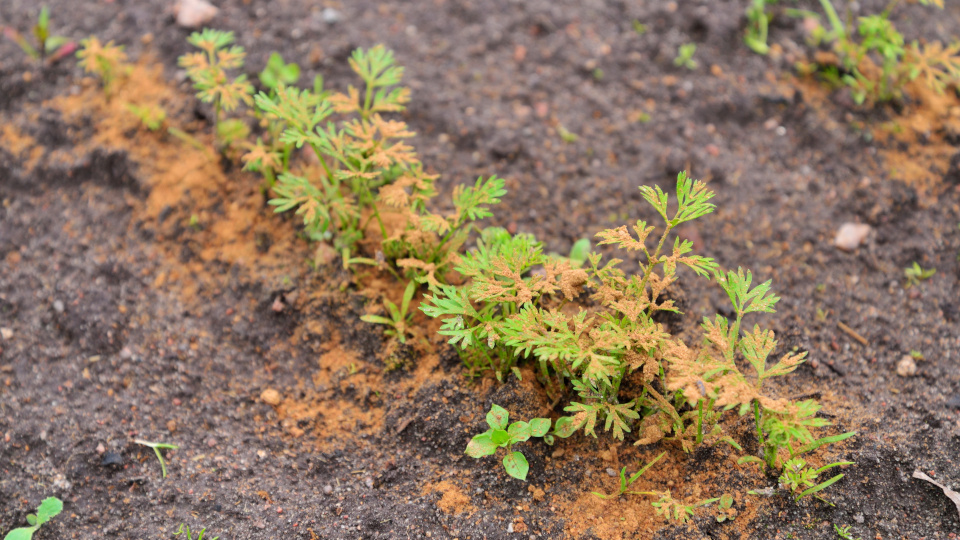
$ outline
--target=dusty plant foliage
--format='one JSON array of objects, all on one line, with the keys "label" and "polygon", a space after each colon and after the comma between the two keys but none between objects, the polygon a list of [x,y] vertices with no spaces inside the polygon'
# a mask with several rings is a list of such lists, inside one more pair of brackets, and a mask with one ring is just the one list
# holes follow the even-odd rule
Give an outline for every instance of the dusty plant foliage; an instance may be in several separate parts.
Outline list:
[{"label": "dusty plant foliage", "polygon": [[[396,65],[392,52],[379,45],[369,50],[357,49],[350,58],[350,66],[363,82],[362,88],[350,86],[345,93],[322,91],[322,80],[315,83],[313,90],[291,87],[279,82],[273,91],[256,95],[256,106],[265,119],[280,125],[278,142],[297,148],[309,147],[320,167],[305,165],[292,169],[289,161],[260,143],[243,158],[271,179],[276,176],[271,202],[277,212],[294,211],[301,216],[307,235],[316,240],[331,241],[343,255],[344,265],[365,264],[404,274],[419,281],[438,286],[456,261],[474,222],[491,215],[488,206],[499,203],[505,181],[494,176],[458,187],[453,194],[453,213],[434,213],[428,204],[437,194],[433,184],[437,176],[426,173],[414,150],[406,141],[415,135],[403,121],[389,119],[383,115],[403,111],[410,98],[409,89],[400,86],[404,69]],[[364,256],[358,256],[370,227],[375,229]]]},{"label": "dusty plant foliage", "polygon": [[[567,415],[556,420],[552,434],[563,439],[579,431],[596,438],[600,428],[620,441],[630,436],[638,446],[663,440],[672,441],[686,453],[700,445],[724,442],[741,451],[740,444],[724,432],[720,422],[725,412],[753,413],[761,456],[745,456],[741,462],[754,461],[771,468],[782,468],[781,453],[792,457],[849,437],[852,433],[816,439],[810,430],[830,424],[815,415],[821,406],[813,400],[791,401],[767,392],[765,381],[789,374],[805,359],[806,353],[787,352],[770,366],[769,357],[777,348],[774,332],[757,326],[741,331],[745,315],[772,311],[779,298],[770,292],[770,281],[753,286],[751,273],[742,269],[725,272],[710,258],[692,254],[692,241],[669,238],[675,227],[713,212],[712,193],[703,183],[681,173],[676,181],[677,207],[671,213],[668,195],[658,187],[641,187],[642,195],[666,223],[655,237],[656,227],[643,221],[598,233],[600,244],[610,244],[638,258],[639,274],[628,274],[619,267],[623,261],[615,258],[602,263],[600,254],[591,254],[582,268],[569,258],[544,255],[542,245],[529,234],[511,235],[502,229],[484,229],[476,248],[463,255],[455,269],[469,280],[466,284],[433,286],[420,308],[429,316],[442,318],[441,334],[457,347],[466,366],[474,374],[490,369],[501,380],[512,372],[518,375],[517,362],[532,362],[545,389],[557,402],[564,401]],[[656,317],[657,313],[678,311],[665,292],[677,281],[681,265],[703,278],[711,278],[728,294],[736,316],[732,321],[720,314],[702,321],[703,341],[694,348],[673,335]],[[675,519],[683,520],[693,509],[676,505],[666,492],[654,506]]]}]

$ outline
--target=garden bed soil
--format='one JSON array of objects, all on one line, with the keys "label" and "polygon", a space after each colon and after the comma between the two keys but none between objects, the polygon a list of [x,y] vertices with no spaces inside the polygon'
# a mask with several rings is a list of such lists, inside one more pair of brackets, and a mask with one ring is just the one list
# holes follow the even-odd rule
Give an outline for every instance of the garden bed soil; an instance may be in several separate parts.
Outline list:
[{"label": "garden bed soil", "polygon": [[[639,448],[604,435],[521,445],[531,465],[527,483],[507,477],[497,459],[473,460],[462,453],[492,403],[508,408],[513,418],[557,417],[531,371],[505,382],[467,378],[454,351],[436,337],[437,322],[417,317],[424,339],[399,347],[358,317],[378,309],[381,294],[398,301],[403,287],[375,273],[352,274],[298,234],[296,219],[272,214],[260,189],[260,179],[225,159],[140,128],[125,103],[162,104],[173,122],[210,145],[209,109],[197,104],[175,60],[189,48],[165,1],[50,1],[53,31],[78,39],[92,34],[124,44],[137,66],[110,101],[70,60],[42,68],[26,60],[9,40],[0,46],[0,532],[25,524],[25,516],[47,495],[63,498],[66,508],[36,538],[169,538],[182,522],[224,539],[295,538],[664,538],[835,538],[833,524],[850,525],[861,538],[949,538],[960,533],[959,513],[938,488],[910,477],[917,468],[946,485],[960,486],[960,172],[959,101],[930,95],[900,108],[855,109],[845,96],[789,72],[805,51],[798,21],[779,20],[773,29],[774,55],[759,57],[742,45],[744,1],[622,2],[511,1],[335,2],[224,0],[211,26],[235,31],[252,76],[276,49],[338,90],[353,82],[346,60],[353,48],[383,43],[395,51],[414,97],[403,117],[419,134],[414,143],[429,171],[441,173],[441,201],[458,184],[495,173],[506,178],[509,192],[489,223],[537,235],[551,251],[566,252],[577,238],[638,219],[657,222],[635,187],[655,183],[667,188],[684,168],[716,190],[717,211],[680,232],[724,267],[748,267],[782,297],[775,315],[750,320],[777,331],[781,350],[809,350],[810,360],[776,387],[782,397],[816,397],[836,432],[857,430],[857,437],[813,454],[811,462],[856,461],[821,500],[746,494],[777,483],[724,445],[685,454],[669,442]],[[719,524],[712,509],[700,509],[688,525],[668,523],[639,495],[604,501],[589,493],[615,489],[608,471],[638,467],[666,450],[666,456],[637,483],[638,490],[667,489],[688,503],[731,492],[739,517]],[[699,319],[727,309],[718,287],[686,274],[674,294],[685,315],[670,321],[672,332],[696,343]],[[960,33],[960,4],[949,3],[942,15],[916,6],[897,10],[896,22],[908,37],[948,40]],[[835,231],[846,221],[871,225],[864,245],[849,253],[833,246]],[[36,5],[10,0],[0,5],[2,23],[29,28]],[[724,427],[751,452],[752,420],[730,412]],[[155,455],[135,439],[175,443],[181,448],[166,453],[170,475],[162,479]],[[697,43],[696,70],[674,67],[675,50],[683,42]],[[903,269],[914,262],[938,272],[917,286],[904,288]],[[897,363],[913,350],[922,354],[914,376],[897,375]]]}]

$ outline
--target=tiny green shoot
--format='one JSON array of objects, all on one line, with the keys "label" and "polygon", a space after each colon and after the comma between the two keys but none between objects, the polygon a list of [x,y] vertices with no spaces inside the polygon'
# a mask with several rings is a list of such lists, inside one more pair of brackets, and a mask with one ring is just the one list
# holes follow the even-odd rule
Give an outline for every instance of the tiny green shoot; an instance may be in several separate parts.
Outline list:
[{"label": "tiny green shoot", "polygon": [[521,452],[512,450],[512,446],[517,443],[526,441],[531,437],[542,437],[547,444],[552,444],[553,436],[549,434],[551,420],[547,418],[534,418],[530,422],[518,421],[508,425],[509,415],[508,411],[494,403],[486,416],[486,421],[490,429],[473,437],[466,447],[465,454],[477,459],[495,454],[498,448],[507,448],[507,454],[503,459],[503,466],[509,475],[520,480],[525,480],[529,469],[528,461]]},{"label": "tiny green shoot", "polygon": [[46,60],[51,63],[56,62],[76,50],[76,43],[63,36],[51,35],[49,27],[50,23],[50,12],[48,6],[43,6],[39,12],[37,22],[32,28],[33,44],[28,38],[12,27],[2,27],[3,35],[18,45],[24,53],[34,61],[42,61]]},{"label": "tiny green shoot", "polygon": [[834,523],[833,527],[839,538],[845,540],[861,540],[858,538],[854,539],[853,534],[851,531],[851,525],[839,526]]},{"label": "tiny green shoot", "polygon": [[[198,533],[197,537],[194,539],[191,533],[190,526],[185,526],[182,522],[177,532],[173,533],[173,536],[180,536],[181,534],[185,535],[185,539],[180,540],[204,540],[205,528],[202,528]],[[218,540],[219,536],[211,538],[207,540]]]},{"label": "tiny green shoot", "polygon": [[143,441],[145,440],[134,440],[135,443],[144,446],[146,446],[153,449],[160,463],[162,471],[162,478],[167,478],[167,469],[163,457],[161,453],[161,449],[179,449],[179,446],[166,443]]},{"label": "tiny green shoot", "polygon": [[409,332],[410,321],[412,320],[412,314],[408,313],[410,303],[417,289],[417,284],[415,280],[410,280],[407,285],[399,308],[392,302],[385,298],[383,302],[389,313],[390,318],[376,315],[364,315],[360,317],[362,321],[374,324],[381,324],[389,327],[383,334],[396,337],[400,343],[406,344],[406,337]]},{"label": "tiny green shoot", "polygon": [[602,499],[615,499],[625,494],[644,495],[654,495],[654,492],[644,492],[628,491],[629,487],[644,474],[647,470],[664,456],[667,452],[663,452],[628,478],[626,475],[626,466],[622,468],[619,474],[619,483],[618,492],[614,494],[608,495],[596,492],[590,492]]},{"label": "tiny green shoot", "polygon": [[43,500],[37,509],[37,514],[28,514],[26,518],[30,526],[14,529],[7,533],[3,540],[31,540],[35,532],[52,518],[61,513],[63,509],[63,502],[54,496]]},{"label": "tiny green shoot", "polygon": [[690,70],[695,70],[698,66],[698,62],[693,59],[697,47],[695,43],[687,43],[681,45],[678,50],[678,54],[674,60],[674,65],[680,67],[684,67]]},{"label": "tiny green shoot", "polygon": [[920,284],[921,281],[924,281],[932,277],[937,271],[935,268],[927,269],[922,268],[917,262],[913,262],[911,266],[904,269],[904,275],[907,281],[903,288],[909,288]]},{"label": "tiny green shoot", "polygon": [[734,498],[729,493],[725,493],[719,498],[718,513],[716,518],[717,522],[721,522],[732,520],[736,518],[739,512],[733,507]]}]

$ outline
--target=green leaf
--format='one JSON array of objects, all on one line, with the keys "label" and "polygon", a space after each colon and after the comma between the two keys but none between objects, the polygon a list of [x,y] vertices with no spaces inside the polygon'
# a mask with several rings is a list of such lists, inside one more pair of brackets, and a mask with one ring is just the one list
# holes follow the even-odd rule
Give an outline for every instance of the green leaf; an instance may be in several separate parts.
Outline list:
[{"label": "green leaf", "polygon": [[493,429],[491,432],[491,441],[499,447],[506,446],[510,441],[510,437],[509,433],[505,430],[501,429]]},{"label": "green leaf", "polygon": [[679,207],[674,219],[670,221],[671,226],[696,219],[706,214],[713,212],[716,206],[708,202],[715,194],[709,190],[703,182],[689,178],[685,170],[677,176],[677,195]]},{"label": "green leaf", "polygon": [[42,525],[63,511],[63,502],[59,499],[55,497],[50,497],[43,500],[37,510],[37,524]]},{"label": "green leaf", "polygon": [[799,495],[795,498],[798,500],[806,496],[820,491],[826,488],[835,483],[844,477],[844,474],[839,474],[822,483],[815,486],[804,491]]},{"label": "green leaf", "polygon": [[490,410],[486,416],[486,421],[491,428],[495,430],[499,429],[502,430],[508,426],[509,414],[507,410],[493,403]]},{"label": "green leaf", "polygon": [[515,451],[504,457],[503,464],[507,473],[511,476],[520,480],[525,480],[529,469],[529,465],[525,457],[522,453]]},{"label": "green leaf", "polygon": [[743,456],[737,460],[737,464],[740,465],[748,463],[755,463],[760,465],[762,470],[766,465],[763,460],[755,456],[747,456]]},{"label": "green leaf", "polygon": [[417,285],[415,281],[411,279],[408,283],[403,296],[400,310],[401,318],[405,318],[408,312],[409,305],[417,289]]},{"label": "green leaf", "polygon": [[493,442],[490,431],[474,436],[468,444],[465,453],[474,458],[479,458],[495,454],[499,445]]},{"label": "green leaf", "polygon": [[826,444],[831,444],[842,441],[848,438],[855,436],[857,432],[849,432],[841,434],[820,438],[797,449],[796,454],[806,453],[814,450]]},{"label": "green leaf", "polygon": [[229,119],[220,121],[217,128],[219,138],[227,144],[237,141],[245,139],[250,135],[250,129],[246,123],[238,119]]},{"label": "green leaf", "polygon": [[49,36],[44,42],[44,48],[46,53],[51,54],[62,46],[70,41],[69,38],[62,36]]},{"label": "green leaf", "polygon": [[644,199],[653,206],[662,217],[663,217],[664,221],[668,221],[667,215],[668,195],[662,191],[660,187],[656,185],[652,187],[648,186],[642,186],[639,188]]},{"label": "green leaf", "polygon": [[551,420],[546,418],[535,418],[530,421],[531,436],[538,437],[542,437],[547,434],[550,428],[551,424]]},{"label": "green leaf", "polygon": [[8,533],[4,538],[4,540],[32,540],[32,534],[40,527],[34,526],[36,527],[18,528],[13,530]]},{"label": "green leaf", "polygon": [[[626,485],[630,485],[638,479],[667,453],[663,452],[655,458],[635,473],[631,475],[628,481],[626,481]],[[622,470],[621,475],[625,474]],[[626,467],[624,467],[625,472]]]},{"label": "green leaf", "polygon": [[390,326],[394,326],[394,321],[390,319],[385,318],[381,316],[371,315],[364,315],[359,318],[365,322],[375,324],[381,324]]},{"label": "green leaf", "polygon": [[531,428],[529,423],[522,421],[512,423],[509,427],[508,432],[511,438],[512,443],[527,441],[531,435]]},{"label": "green leaf", "polygon": [[580,426],[580,423],[575,423],[573,417],[560,417],[554,424],[554,429],[553,434],[561,438],[567,438],[574,434]]},{"label": "green leaf", "polygon": [[589,238],[580,238],[572,247],[568,258],[574,263],[574,266],[579,268],[585,264],[591,252],[592,246]]}]

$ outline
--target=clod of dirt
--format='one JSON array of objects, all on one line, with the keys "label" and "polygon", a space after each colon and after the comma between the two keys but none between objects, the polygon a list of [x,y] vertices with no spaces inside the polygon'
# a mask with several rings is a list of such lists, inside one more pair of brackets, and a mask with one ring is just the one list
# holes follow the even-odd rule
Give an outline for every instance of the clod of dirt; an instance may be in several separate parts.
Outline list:
[{"label": "clod of dirt", "polygon": [[204,0],[180,0],[177,4],[174,9],[177,24],[183,27],[190,28],[197,28],[207,23],[215,17],[220,9]]},{"label": "clod of dirt", "polygon": [[279,405],[281,401],[281,397],[278,391],[271,388],[263,390],[260,396],[261,400],[265,403],[269,405],[274,406]]},{"label": "clod of dirt", "polygon": [[898,363],[896,369],[898,374],[902,377],[909,377],[915,375],[917,371],[917,367],[914,359],[909,355],[904,355]]},{"label": "clod of dirt", "polygon": [[102,466],[110,466],[114,465],[119,466],[123,464],[123,458],[119,453],[108,451],[103,457],[101,463]]},{"label": "clod of dirt", "polygon": [[852,251],[861,245],[872,228],[868,225],[855,223],[844,223],[838,230],[833,244],[840,249],[847,251]]}]

